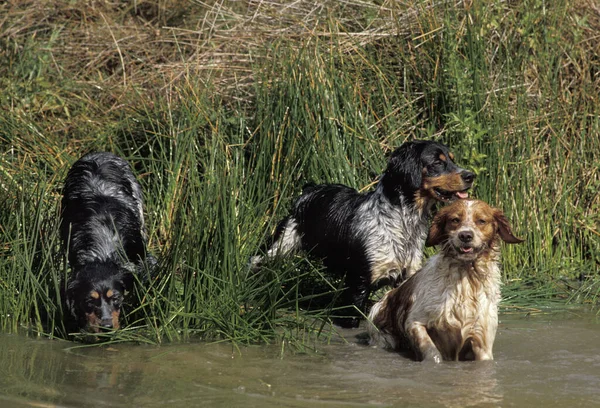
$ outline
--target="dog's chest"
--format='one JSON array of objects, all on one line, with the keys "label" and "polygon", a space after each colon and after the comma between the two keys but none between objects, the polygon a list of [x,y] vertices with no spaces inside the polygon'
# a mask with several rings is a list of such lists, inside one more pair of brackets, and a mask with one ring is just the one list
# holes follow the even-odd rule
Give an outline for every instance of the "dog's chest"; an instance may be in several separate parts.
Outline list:
[{"label": "dog's chest", "polygon": [[357,226],[363,238],[367,257],[371,267],[371,282],[390,276],[394,278],[401,274],[408,276],[412,275],[420,267],[424,243],[427,232],[427,226],[425,220],[417,214],[405,208],[399,208],[384,204],[371,206],[370,211],[362,211]]},{"label": "dog's chest", "polygon": [[461,273],[455,272],[440,286],[440,296],[437,302],[432,302],[433,310],[430,310],[430,316],[434,319],[433,325],[447,325],[461,327],[466,331],[478,326],[485,325],[488,320],[490,315],[496,312],[498,303],[500,298],[499,288],[495,283],[488,280],[473,282],[473,278],[464,272]]}]

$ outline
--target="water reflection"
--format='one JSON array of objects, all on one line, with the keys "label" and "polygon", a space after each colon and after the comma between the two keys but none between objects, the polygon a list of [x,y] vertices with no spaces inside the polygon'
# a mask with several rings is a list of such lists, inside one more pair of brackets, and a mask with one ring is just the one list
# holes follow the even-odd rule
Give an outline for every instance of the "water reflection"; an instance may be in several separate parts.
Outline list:
[{"label": "water reflection", "polygon": [[0,362],[3,374],[0,378],[0,400],[11,406],[146,406],[234,406],[255,407],[373,406],[465,407],[472,406],[570,406],[594,406],[600,401],[600,359],[597,352],[600,336],[600,324],[593,317],[586,319],[541,321],[517,319],[505,320],[500,328],[495,349],[496,361],[432,364],[414,362],[397,354],[359,344],[354,341],[355,331],[343,332],[349,342],[323,346],[317,355],[289,355],[281,360],[275,347],[247,347],[240,354],[228,345],[189,344],[158,347],[122,345],[73,349],[74,343],[32,339],[16,336],[0,335]]},{"label": "water reflection", "polygon": [[34,340],[16,336],[0,336],[0,360],[7,374],[0,379],[0,387],[4,394],[32,401],[42,401],[60,404],[71,403],[78,405],[83,401],[88,401],[95,406],[94,400],[100,394],[103,403],[117,402],[126,393],[130,395],[139,391],[145,373],[140,365],[129,361],[120,362],[110,348],[87,350],[84,356],[64,351],[73,344],[60,341]]},{"label": "water reflection", "polygon": [[497,376],[497,368],[495,362],[486,361],[478,363],[470,362],[466,364],[454,363],[460,366],[461,373],[458,375],[453,375],[449,372],[451,383],[447,385],[449,389],[446,401],[440,401],[441,405],[448,407],[494,406],[499,406],[503,400],[503,396],[502,391],[498,384]]}]

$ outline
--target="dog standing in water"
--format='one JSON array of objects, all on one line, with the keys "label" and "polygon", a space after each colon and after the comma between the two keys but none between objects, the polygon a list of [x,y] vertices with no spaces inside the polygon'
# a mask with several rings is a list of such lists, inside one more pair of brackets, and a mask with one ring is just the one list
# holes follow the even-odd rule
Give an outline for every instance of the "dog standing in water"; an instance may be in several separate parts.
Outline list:
[{"label": "dog standing in water", "polygon": [[[143,201],[141,188],[127,162],[111,153],[101,152],[86,154],[72,166],[65,181],[61,210],[61,237],[68,254],[68,261],[72,271],[68,281],[65,295],[67,308],[79,329],[98,333],[102,328],[118,329],[121,309],[125,294],[133,285],[134,274],[143,269],[146,256],[146,237],[143,213]],[[149,255],[149,261],[155,262]]]},{"label": "dog standing in water", "polygon": [[387,166],[374,191],[362,195],[353,188],[337,184],[307,185],[295,203],[290,215],[278,224],[272,244],[265,252],[264,256],[254,256],[250,262],[252,267],[257,270],[265,258],[288,255],[302,249],[322,259],[326,267],[337,276],[344,277],[347,288],[342,296],[342,304],[356,306],[346,313],[352,317],[336,320],[342,327],[358,327],[360,313],[364,311],[372,286],[385,282],[393,284],[409,277],[420,267],[431,210],[435,202],[449,202],[455,199],[467,197],[467,191],[472,185],[475,174],[457,166],[453,160],[453,155],[445,145],[430,141],[412,141],[405,143],[392,153]]},{"label": "dog standing in water", "polygon": [[440,245],[440,252],[428,260],[422,269],[398,287],[388,292],[372,309],[369,317],[373,324],[369,326],[371,343],[396,350],[412,348],[417,359],[439,363],[443,360],[493,360],[492,350],[498,323],[498,304],[500,300],[500,240],[510,244],[524,242],[512,234],[510,225],[501,210],[491,207],[483,201],[464,198],[441,209],[434,218],[427,241],[428,246]]}]

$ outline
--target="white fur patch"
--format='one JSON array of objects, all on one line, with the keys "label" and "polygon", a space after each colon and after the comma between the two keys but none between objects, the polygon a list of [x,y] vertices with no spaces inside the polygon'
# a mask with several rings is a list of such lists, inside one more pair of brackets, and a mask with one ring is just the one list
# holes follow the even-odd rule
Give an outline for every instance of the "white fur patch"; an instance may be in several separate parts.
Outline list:
[{"label": "white fur patch", "polygon": [[420,269],[424,245],[428,229],[427,218],[422,216],[414,207],[402,202],[400,205],[393,205],[378,188],[359,209],[354,228],[365,243],[366,253],[371,265],[371,279],[372,283],[387,277],[395,279],[404,272],[406,279]]},{"label": "white fur patch", "polygon": [[[285,256],[293,253],[301,248],[301,238],[298,232],[296,221],[290,217],[283,228],[279,237],[268,250],[265,255],[266,258],[273,258],[277,256]],[[259,255],[250,258],[250,265],[251,269],[258,269],[264,257]]]}]

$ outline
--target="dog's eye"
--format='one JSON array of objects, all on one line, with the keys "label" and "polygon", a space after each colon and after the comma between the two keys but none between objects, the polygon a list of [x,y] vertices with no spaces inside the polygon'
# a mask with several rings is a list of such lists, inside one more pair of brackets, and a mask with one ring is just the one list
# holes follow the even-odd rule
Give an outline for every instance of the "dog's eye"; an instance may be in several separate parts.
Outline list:
[{"label": "dog's eye", "polygon": [[122,301],[123,296],[120,293],[116,292],[115,292],[112,297],[111,297],[107,299],[114,301],[112,302],[118,301]]},{"label": "dog's eye", "polygon": [[98,306],[99,300],[100,299],[88,298],[86,302],[86,305],[91,308]]},{"label": "dog's eye", "polygon": [[461,220],[457,217],[455,217],[450,220],[452,224],[458,224],[460,221]]},{"label": "dog's eye", "polygon": [[485,225],[486,223],[487,225],[487,221],[483,219],[479,219],[478,221],[477,219],[477,224],[481,226]]}]

